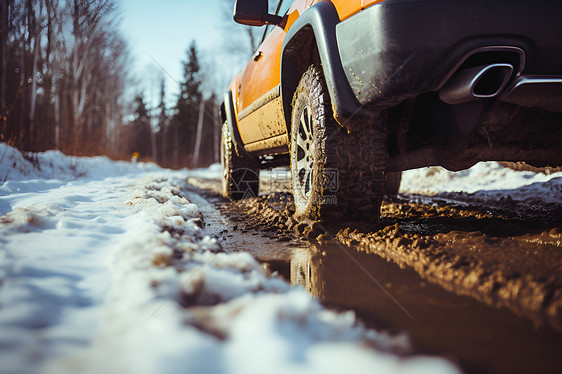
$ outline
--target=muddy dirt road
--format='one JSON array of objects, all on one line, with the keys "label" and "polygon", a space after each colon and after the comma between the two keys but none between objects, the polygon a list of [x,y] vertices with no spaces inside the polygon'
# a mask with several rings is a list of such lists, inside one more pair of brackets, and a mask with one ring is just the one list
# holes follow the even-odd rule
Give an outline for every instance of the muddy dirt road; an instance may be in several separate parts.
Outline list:
[{"label": "muddy dirt road", "polygon": [[347,222],[327,227],[318,223],[299,224],[292,219],[292,207],[287,189],[278,185],[258,198],[235,202],[227,201],[218,195],[218,180],[192,178],[188,198],[199,206],[205,220],[208,234],[220,238],[230,249],[250,252],[269,269],[296,285],[302,285],[311,294],[335,309],[353,309],[367,325],[394,333],[405,333],[411,338],[414,352],[444,355],[457,363],[467,373],[562,373],[562,215],[559,206],[525,209],[507,200],[485,208],[471,205],[469,198],[449,195],[432,198],[408,195],[384,202],[381,221],[377,227],[365,227],[360,223]]}]

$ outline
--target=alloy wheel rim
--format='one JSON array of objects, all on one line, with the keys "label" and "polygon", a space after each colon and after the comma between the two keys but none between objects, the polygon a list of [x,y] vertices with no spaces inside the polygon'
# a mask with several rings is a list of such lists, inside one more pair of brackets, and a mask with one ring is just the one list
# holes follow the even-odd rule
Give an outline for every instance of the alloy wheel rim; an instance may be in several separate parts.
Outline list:
[{"label": "alloy wheel rim", "polygon": [[296,138],[297,151],[296,152],[296,176],[295,180],[296,184],[295,189],[299,199],[305,202],[309,200],[312,192],[313,169],[314,161],[312,153],[313,147],[313,132],[312,115],[309,107],[305,105],[299,119],[299,127]]}]

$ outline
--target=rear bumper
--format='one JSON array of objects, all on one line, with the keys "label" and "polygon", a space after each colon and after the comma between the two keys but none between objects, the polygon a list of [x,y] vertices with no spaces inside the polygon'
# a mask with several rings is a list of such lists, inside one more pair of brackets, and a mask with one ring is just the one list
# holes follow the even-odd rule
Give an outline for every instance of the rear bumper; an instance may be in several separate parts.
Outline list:
[{"label": "rear bumper", "polygon": [[[509,47],[522,52],[523,56],[514,55],[519,61],[511,62],[517,65],[512,79],[505,90],[502,99],[519,105],[542,106],[540,98],[548,98],[547,110],[562,111],[562,23],[559,18],[562,13],[562,2],[558,0],[526,1],[516,0],[473,0],[469,1],[449,0],[389,0],[376,4],[336,25],[336,30],[338,49],[347,80],[359,104],[374,109],[384,109],[395,105],[408,98],[440,89],[457,69],[475,52],[492,46]],[[538,83],[542,79],[550,79],[549,84]]]}]

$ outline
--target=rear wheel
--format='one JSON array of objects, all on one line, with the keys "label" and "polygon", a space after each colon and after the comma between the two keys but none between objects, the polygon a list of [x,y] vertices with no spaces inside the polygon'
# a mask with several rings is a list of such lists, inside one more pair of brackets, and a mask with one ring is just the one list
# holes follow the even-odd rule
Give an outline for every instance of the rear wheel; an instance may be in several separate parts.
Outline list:
[{"label": "rear wheel", "polygon": [[257,197],[259,189],[259,168],[256,162],[247,156],[241,156],[236,153],[231,135],[226,121],[222,126],[221,147],[222,181],[222,192],[224,196],[230,199],[235,200],[252,197]]},{"label": "rear wheel", "polygon": [[339,219],[363,220],[371,222],[378,220],[385,180],[385,166],[387,158],[386,129],[369,125],[355,133],[349,133],[335,122],[333,117],[329,95],[325,84],[321,66],[312,64],[303,75],[294,95],[291,128],[291,175],[295,205],[295,215],[297,219],[309,219],[323,221],[332,221]]}]

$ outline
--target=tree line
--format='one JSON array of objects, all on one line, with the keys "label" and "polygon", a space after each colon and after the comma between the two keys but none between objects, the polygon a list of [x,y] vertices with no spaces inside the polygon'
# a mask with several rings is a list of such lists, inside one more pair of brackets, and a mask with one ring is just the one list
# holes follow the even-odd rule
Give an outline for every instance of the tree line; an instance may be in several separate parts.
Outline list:
[{"label": "tree line", "polygon": [[133,108],[134,112],[133,118],[121,133],[121,143],[126,145],[128,154],[137,153],[142,157],[158,162],[162,166],[174,168],[189,167],[203,167],[219,160],[219,147],[221,124],[219,118],[217,95],[212,94],[206,100],[203,95],[204,75],[195,41],[187,48],[186,58],[183,62],[183,77],[179,84],[180,90],[176,103],[171,110],[166,107],[166,95],[164,78],[160,83],[159,105],[151,109],[142,93],[135,96]]},{"label": "tree line", "polygon": [[56,148],[67,154],[83,156],[104,154],[114,158],[128,159],[133,152],[139,152],[141,159],[155,161],[166,167],[192,167],[205,166],[218,160],[218,137],[220,125],[217,116],[217,98],[213,96],[205,100],[202,93],[203,75],[196,46],[193,42],[188,49],[178,98],[174,107],[167,109],[165,86],[161,84],[160,103],[156,108],[148,107],[143,93],[132,94],[133,80],[129,73],[132,62],[127,42],[119,30],[119,10],[114,0],[2,0],[0,13],[0,140],[30,153]]}]

